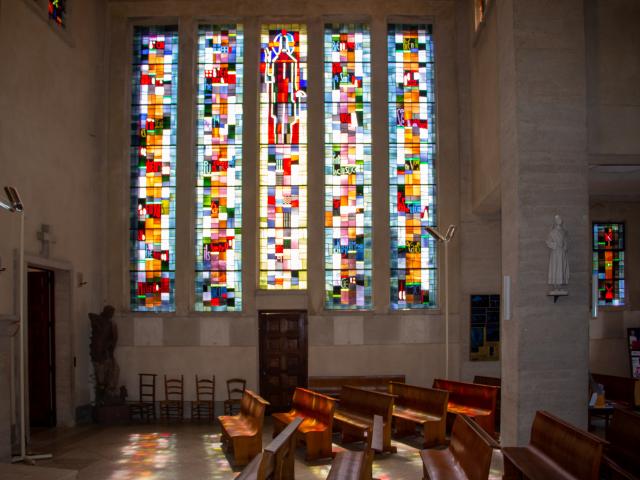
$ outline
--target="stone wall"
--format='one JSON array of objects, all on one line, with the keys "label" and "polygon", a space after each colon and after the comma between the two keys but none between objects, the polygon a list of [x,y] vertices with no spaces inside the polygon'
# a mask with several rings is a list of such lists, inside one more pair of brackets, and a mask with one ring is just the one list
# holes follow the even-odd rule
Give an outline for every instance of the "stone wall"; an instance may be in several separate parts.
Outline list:
[{"label": "stone wall", "polygon": [[[103,300],[101,220],[108,210],[103,200],[103,151],[106,86],[104,82],[103,41],[104,2],[97,0],[70,3],[68,27],[63,31],[47,19],[46,2],[3,0],[0,5],[0,51],[3,61],[0,90],[0,188],[10,184],[18,189],[25,207],[25,249],[29,262],[64,268],[70,278],[65,297],[59,299],[68,312],[57,322],[71,326],[60,338],[59,353],[65,353],[59,374],[59,386],[66,388],[62,400],[66,412],[72,412],[74,405],[89,401],[88,327],[87,312],[99,309]],[[19,217],[2,211],[0,215],[0,257],[7,270],[0,274],[0,316],[14,317],[17,311],[17,252],[19,241]],[[10,405],[9,389],[10,377],[8,354],[9,342],[0,337],[0,383],[3,387],[0,399],[0,459],[9,457]],[[42,253],[37,233],[43,223],[50,225],[55,239],[47,259]],[[88,285],[79,289],[75,280],[80,271]],[[72,422],[72,413],[60,418],[61,424]],[[73,357],[77,357],[77,368],[73,367]]]}]

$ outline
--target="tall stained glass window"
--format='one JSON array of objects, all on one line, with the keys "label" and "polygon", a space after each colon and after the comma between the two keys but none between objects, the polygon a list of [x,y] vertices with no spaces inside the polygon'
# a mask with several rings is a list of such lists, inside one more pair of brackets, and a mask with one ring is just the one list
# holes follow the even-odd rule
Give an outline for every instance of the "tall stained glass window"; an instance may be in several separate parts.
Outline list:
[{"label": "tall stained glass window", "polygon": [[432,307],[436,305],[436,282],[437,262],[435,243],[422,226],[435,226],[436,218],[435,174],[434,165],[436,156],[434,55],[431,25],[415,25],[397,24],[388,27],[389,102],[389,128],[391,251],[391,306],[395,309],[406,309]]},{"label": "tall stained glass window", "polygon": [[260,114],[259,227],[260,232],[259,281],[260,289],[307,289],[307,94],[307,25],[291,24],[271,24],[262,26],[261,33],[260,82]]},{"label": "tall stained glass window", "polygon": [[196,311],[241,311],[242,187],[242,104],[243,82],[243,33],[241,25],[200,26],[198,41],[197,169],[196,268]]},{"label": "tall stained glass window", "polygon": [[176,27],[136,27],[134,35],[132,79],[131,136],[131,308],[135,311],[174,311],[176,147],[178,58],[178,33]]},{"label": "tall stained glass window", "polygon": [[326,307],[338,309],[371,308],[371,101],[370,38],[368,25],[341,24],[325,26],[324,40],[325,66],[325,259]]},{"label": "tall stained glass window", "polygon": [[597,275],[598,289],[598,305],[624,305],[625,292],[624,269],[624,258],[625,240],[624,223],[593,223],[593,274]]},{"label": "tall stained glass window", "polygon": [[59,26],[65,27],[66,21],[66,0],[48,0],[48,12],[49,18],[56,22]]}]

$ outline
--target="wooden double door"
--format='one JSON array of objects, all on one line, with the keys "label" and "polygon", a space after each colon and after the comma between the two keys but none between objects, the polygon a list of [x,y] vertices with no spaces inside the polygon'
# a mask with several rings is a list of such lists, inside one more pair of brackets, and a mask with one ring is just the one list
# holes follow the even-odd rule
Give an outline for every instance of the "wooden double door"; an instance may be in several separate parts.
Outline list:
[{"label": "wooden double door", "polygon": [[291,399],[296,386],[307,387],[308,363],[307,312],[299,310],[278,310],[276,311],[259,311],[259,326],[260,348],[259,358],[260,368],[260,395],[271,404],[269,412],[287,411],[290,407]]}]

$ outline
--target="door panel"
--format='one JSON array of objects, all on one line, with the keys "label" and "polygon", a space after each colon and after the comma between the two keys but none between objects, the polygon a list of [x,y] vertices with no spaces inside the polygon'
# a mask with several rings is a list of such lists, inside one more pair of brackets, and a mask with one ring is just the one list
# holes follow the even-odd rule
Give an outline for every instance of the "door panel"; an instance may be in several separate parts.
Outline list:
[{"label": "door panel", "polygon": [[260,395],[271,403],[270,412],[285,411],[289,409],[293,392],[297,386],[307,387],[307,363],[308,359],[307,344],[307,316],[306,311],[259,311],[260,348]]},{"label": "door panel", "polygon": [[55,370],[55,338],[53,294],[54,274],[50,271],[28,271],[28,374],[29,396],[29,418],[31,427],[52,427],[56,425]]}]

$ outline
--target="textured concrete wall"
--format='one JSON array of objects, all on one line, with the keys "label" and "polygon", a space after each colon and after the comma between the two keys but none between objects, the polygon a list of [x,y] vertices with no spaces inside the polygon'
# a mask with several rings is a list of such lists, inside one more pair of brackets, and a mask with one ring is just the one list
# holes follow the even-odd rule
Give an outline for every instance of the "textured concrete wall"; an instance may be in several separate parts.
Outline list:
[{"label": "textured concrete wall", "polygon": [[[443,319],[440,311],[391,313],[389,307],[388,135],[386,34],[388,21],[434,23],[438,112],[438,205],[440,224],[458,223],[460,207],[456,19],[455,1],[443,0],[432,2],[359,0],[352,2],[249,1],[233,2],[188,0],[180,2],[109,1],[109,34],[110,96],[107,191],[108,204],[112,206],[107,222],[107,241],[111,248],[105,262],[107,277],[106,299],[118,308],[120,332],[131,330],[130,339],[120,347],[119,357],[134,368],[123,369],[123,379],[132,395],[137,395],[137,368],[148,367],[160,374],[178,372],[168,359],[178,355],[181,372],[191,381],[194,373],[215,372],[219,386],[230,376],[246,377],[251,387],[258,388],[258,353],[257,310],[273,308],[297,308],[309,311],[309,374],[404,373],[417,384],[430,385],[433,377],[444,374]],[[236,314],[205,314],[193,312],[193,238],[186,234],[177,238],[176,314],[142,314],[129,312],[128,252],[129,90],[131,26],[137,17],[179,22],[182,52],[192,52],[197,19],[220,18],[243,22],[245,33],[245,65],[243,177],[244,270],[243,275],[244,312]],[[368,22],[372,36],[373,194],[374,228],[374,309],[368,312],[340,312],[324,310],[323,211],[323,174],[324,145],[323,72],[323,24],[328,21]],[[273,21],[305,22],[309,30],[309,56],[308,117],[309,127],[309,289],[305,292],[258,291],[257,286],[257,228],[257,123],[247,120],[257,116],[259,24]],[[451,376],[459,376],[460,326],[460,285],[459,238],[450,245]],[[190,82],[181,80],[180,130],[179,157],[191,159],[194,125]],[[177,198],[192,199],[192,164],[178,161]],[[178,200],[177,231],[192,232],[193,202]],[[181,78],[190,78],[194,60],[190,54],[181,53]],[[203,357],[216,360],[202,364]]]},{"label": "textured concrete wall", "polygon": [[[68,360],[61,366],[68,373],[60,385],[66,388],[63,400],[69,410],[76,403],[85,403],[89,397],[88,332],[87,311],[99,309],[102,299],[101,262],[102,250],[99,238],[99,220],[106,210],[101,197],[101,153],[104,89],[102,67],[103,2],[97,0],[76,2],[70,7],[68,28],[62,32],[47,20],[46,3],[20,0],[2,0],[0,7],[0,50],[3,60],[0,91],[0,186],[13,185],[20,191],[26,210],[25,250],[31,259],[42,258],[36,234],[41,224],[50,224],[57,243],[51,246],[50,259],[69,265],[71,278],[82,271],[89,286],[79,290],[73,283],[64,302],[68,305],[67,318],[57,319],[74,326],[67,331],[62,347]],[[16,311],[17,284],[16,251],[19,241],[19,218],[0,211],[0,256],[8,270],[0,275],[0,315],[13,315]],[[4,414],[10,410],[4,395],[0,400],[0,410],[3,414],[0,430],[0,457],[8,454],[8,429]],[[9,385],[8,370],[1,369],[0,385]],[[72,371],[71,360],[74,355],[79,359],[77,368]],[[7,342],[3,340],[1,357],[6,358]],[[65,424],[70,420],[67,414],[61,419]]]},{"label": "textured concrete wall", "polygon": [[[483,100],[476,101],[476,97],[484,95],[482,85],[490,90],[497,89],[497,65],[495,60],[488,63],[496,71],[484,76],[487,71],[478,57],[483,52],[483,58],[488,51],[484,35],[496,35],[495,12],[492,8],[489,13],[494,19],[489,26],[484,26],[476,33],[472,0],[457,3],[458,63],[458,73],[460,104],[460,159],[461,165],[460,182],[461,186],[459,239],[461,243],[460,258],[460,326],[461,338],[460,351],[461,379],[471,381],[475,375],[500,376],[500,361],[470,361],[469,344],[470,312],[470,296],[474,294],[499,294],[501,290],[500,277],[500,215],[487,213],[492,209],[478,208],[475,185],[482,181],[478,176],[497,178],[495,189],[499,209],[500,190],[499,155],[497,137],[491,147],[491,154],[479,144],[476,129],[480,127],[482,118],[486,117],[489,126],[493,123],[497,131],[497,117],[498,99],[488,94],[496,105],[490,106]],[[494,167],[485,169],[481,161],[498,162]],[[494,44],[493,56],[498,55]],[[487,34],[486,28],[495,30]],[[484,155],[481,160],[478,155]]]},{"label": "textured concrete wall", "polygon": [[[512,278],[512,319],[502,323],[502,370],[503,374],[502,411],[503,425],[502,438],[504,445],[527,443],[535,410],[547,409],[579,427],[586,427],[585,393],[587,389],[589,277],[589,239],[586,142],[586,100],[584,14],[582,1],[538,2],[506,0],[497,4],[499,44],[500,136],[502,172],[502,273]],[[549,253],[545,240],[552,226],[554,214],[561,214],[569,233],[570,295],[555,302],[548,296],[547,273]]]},{"label": "textured concrete wall", "polygon": [[640,164],[640,138],[637,127],[640,123],[640,55],[640,30],[637,25],[640,20],[640,2],[633,0],[585,0],[588,80],[588,146],[591,163],[601,164],[605,163],[620,164],[627,163]]},{"label": "textured concrete wall", "polygon": [[497,17],[493,3],[490,3],[485,19],[473,35],[470,59],[471,81],[471,128],[473,140],[472,145],[472,204],[476,213],[493,214],[500,212],[500,178],[499,131],[498,70],[498,40]]}]

